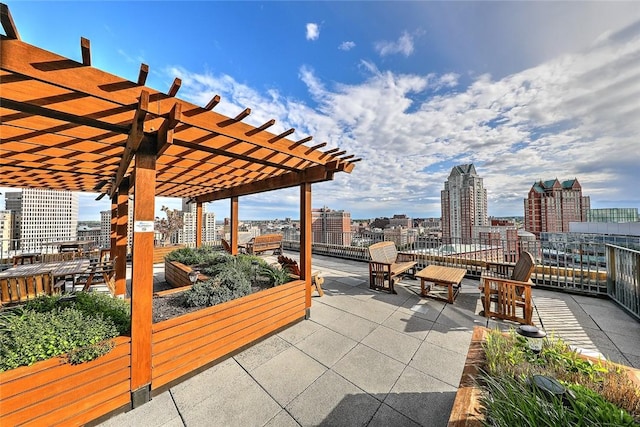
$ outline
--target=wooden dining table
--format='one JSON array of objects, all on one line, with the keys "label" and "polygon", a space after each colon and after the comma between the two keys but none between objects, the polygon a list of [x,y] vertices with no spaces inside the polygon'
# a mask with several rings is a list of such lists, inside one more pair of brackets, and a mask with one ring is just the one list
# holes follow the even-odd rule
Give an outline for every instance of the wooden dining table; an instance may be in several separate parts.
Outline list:
[{"label": "wooden dining table", "polygon": [[52,273],[53,278],[60,277],[74,276],[86,272],[90,266],[90,260],[86,259],[77,259],[75,260],[65,261],[45,262],[30,264],[19,264],[13,267],[0,272],[0,278],[5,278],[16,277],[34,274],[34,275],[48,272]]}]

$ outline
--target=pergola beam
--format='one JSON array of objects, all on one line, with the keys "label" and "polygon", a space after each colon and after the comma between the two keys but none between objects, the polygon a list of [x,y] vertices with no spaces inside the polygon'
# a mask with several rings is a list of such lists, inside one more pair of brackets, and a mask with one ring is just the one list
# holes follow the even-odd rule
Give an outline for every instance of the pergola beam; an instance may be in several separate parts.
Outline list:
[{"label": "pergola beam", "polygon": [[19,40],[20,38],[17,28],[11,16],[8,6],[4,3],[0,3],[0,22],[2,26],[7,37],[13,39]]},{"label": "pergola beam", "polygon": [[90,40],[87,39],[83,37],[81,37],[81,45],[82,61],[83,65],[87,66],[91,66],[91,59]]},{"label": "pergola beam", "polygon": [[146,82],[148,75],[149,71],[149,67],[147,64],[141,63],[137,83],[140,86],[144,86]]},{"label": "pergola beam", "polygon": [[157,155],[159,156],[166,151],[173,142],[173,138],[174,130],[182,118],[182,106],[180,102],[176,102],[170,112],[168,117],[165,120],[158,131],[157,142]]},{"label": "pergola beam", "polygon": [[111,190],[110,197],[113,197],[125,175],[133,158],[143,139],[144,135],[144,122],[149,103],[149,93],[145,90],[141,90],[139,99],[138,106],[134,115],[124,151],[122,155],[119,167],[114,180],[114,184]]}]

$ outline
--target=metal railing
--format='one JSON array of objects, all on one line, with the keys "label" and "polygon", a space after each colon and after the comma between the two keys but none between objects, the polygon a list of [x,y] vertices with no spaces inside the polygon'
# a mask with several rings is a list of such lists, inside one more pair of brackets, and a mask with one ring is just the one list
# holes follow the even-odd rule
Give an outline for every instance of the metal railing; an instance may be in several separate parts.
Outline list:
[{"label": "metal railing", "polygon": [[630,249],[613,245],[607,245],[607,292],[610,297],[640,321],[640,251]]},{"label": "metal railing", "polygon": [[[532,275],[532,280],[538,287],[568,292],[599,296],[607,296],[607,243],[602,239],[587,239],[583,241],[570,238],[560,241],[489,239],[476,239],[470,242],[454,241],[445,242],[436,238],[417,236],[404,236],[397,238],[386,236],[386,240],[394,240],[399,251],[413,254],[419,268],[431,264],[466,268],[468,276],[479,277],[488,262],[516,263],[521,251],[525,250],[531,253],[536,261],[536,267]],[[367,246],[385,240],[383,233],[314,233],[311,251],[315,254],[368,262],[369,258]],[[289,236],[285,233],[283,244],[285,249],[299,251],[299,236]],[[632,238],[628,242],[630,246],[636,246],[636,239]],[[345,242],[351,245],[337,244],[333,242]],[[619,236],[616,241],[620,242]]]}]

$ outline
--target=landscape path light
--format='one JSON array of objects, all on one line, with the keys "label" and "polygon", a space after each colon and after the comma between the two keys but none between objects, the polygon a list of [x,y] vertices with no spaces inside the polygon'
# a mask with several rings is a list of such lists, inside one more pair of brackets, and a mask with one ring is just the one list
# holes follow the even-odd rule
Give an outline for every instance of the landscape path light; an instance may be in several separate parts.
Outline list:
[{"label": "landscape path light", "polygon": [[543,331],[536,327],[531,325],[521,325],[515,330],[518,334],[526,338],[528,346],[533,352],[537,354],[541,351],[542,347],[543,341],[547,334]]},{"label": "landscape path light", "polygon": [[193,271],[189,272],[188,277],[192,284],[193,285],[197,282],[199,275],[199,271],[195,270],[191,270]]}]

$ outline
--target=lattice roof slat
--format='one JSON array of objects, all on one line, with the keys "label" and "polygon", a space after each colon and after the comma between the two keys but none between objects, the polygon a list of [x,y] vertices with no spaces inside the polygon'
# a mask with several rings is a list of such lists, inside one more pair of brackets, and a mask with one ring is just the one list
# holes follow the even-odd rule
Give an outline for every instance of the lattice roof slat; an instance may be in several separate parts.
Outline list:
[{"label": "lattice roof slat", "polygon": [[133,157],[141,140],[153,141],[159,151],[156,161],[156,195],[193,198],[206,201],[332,179],[334,172],[351,171],[356,160],[336,159],[339,149],[320,151],[327,143],[305,146],[313,137],[291,138],[292,129],[279,133],[268,132],[273,120],[257,127],[242,122],[252,111],[248,108],[229,118],[212,110],[221,99],[216,96],[204,109],[176,97],[181,83],[177,78],[167,94],[142,85],[149,68],[142,64],[139,82],[131,82],[90,66],[90,42],[82,39],[83,64],[20,41],[8,15],[2,21],[7,36],[0,36],[0,178],[0,185],[14,187],[38,187],[112,194],[120,179],[131,173]]}]

